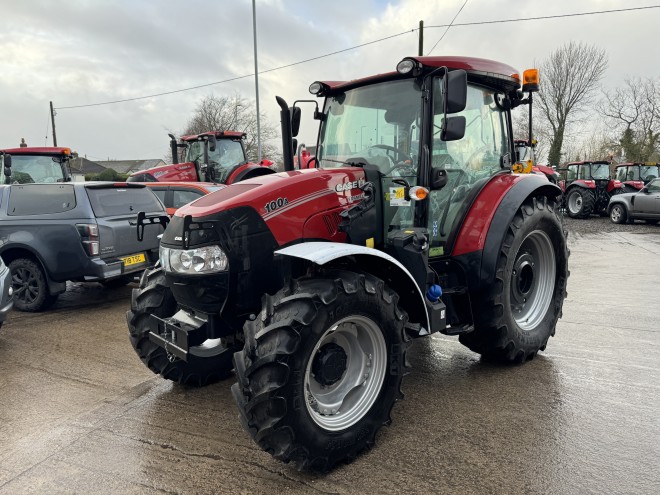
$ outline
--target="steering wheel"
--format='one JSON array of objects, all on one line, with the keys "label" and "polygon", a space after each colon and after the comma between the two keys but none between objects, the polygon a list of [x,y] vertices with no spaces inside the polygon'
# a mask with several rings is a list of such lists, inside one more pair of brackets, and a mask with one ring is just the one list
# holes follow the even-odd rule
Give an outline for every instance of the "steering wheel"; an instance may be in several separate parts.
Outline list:
[{"label": "steering wheel", "polygon": [[406,153],[400,149],[395,147],[383,144],[375,144],[377,145],[370,146],[367,150],[368,154],[370,149],[381,149],[392,152],[397,155],[399,155],[404,158],[398,161],[391,157],[386,154],[387,157],[391,159],[393,163],[398,163],[403,162],[407,160],[410,160],[410,156]]},{"label": "steering wheel", "polygon": [[41,181],[41,182],[46,183],[57,183],[59,178],[55,176],[49,176],[47,177],[43,177]]}]

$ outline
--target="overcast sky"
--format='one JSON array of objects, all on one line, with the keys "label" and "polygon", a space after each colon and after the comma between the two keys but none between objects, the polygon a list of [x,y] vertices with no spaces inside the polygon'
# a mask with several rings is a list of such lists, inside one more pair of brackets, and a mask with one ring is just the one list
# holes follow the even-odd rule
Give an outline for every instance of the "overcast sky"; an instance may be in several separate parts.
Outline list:
[{"label": "overcast sky", "polygon": [[[32,146],[52,145],[52,130],[49,126],[49,100],[57,108],[145,96],[253,74],[252,0],[115,0],[0,0],[2,27],[0,31],[0,148],[17,147],[22,137]],[[264,71],[406,31],[412,32],[382,42],[258,76],[261,109],[269,121],[279,127],[278,109],[274,96],[279,95],[290,101],[310,98],[307,88],[314,80],[344,80],[394,70],[401,57],[417,54],[419,20],[427,26],[449,24],[466,0],[256,0],[259,71]],[[537,64],[568,40],[592,43],[606,50],[610,64],[603,84],[613,88],[631,76],[660,77],[660,52],[658,40],[660,9],[638,11],[500,24],[452,27],[434,49],[432,55],[466,55],[499,60],[522,70]],[[68,146],[93,160],[164,158],[168,150],[167,131],[181,132],[198,101],[206,95],[231,96],[238,93],[248,99],[255,100],[254,77],[185,92],[124,103],[56,111],[57,145]],[[556,15],[656,5],[653,0],[592,0],[572,1],[468,0],[455,22],[461,23]],[[445,28],[428,28],[424,30],[425,55],[443,35]],[[308,125],[300,138],[311,145],[316,137]],[[302,121],[312,121],[308,111]]]}]

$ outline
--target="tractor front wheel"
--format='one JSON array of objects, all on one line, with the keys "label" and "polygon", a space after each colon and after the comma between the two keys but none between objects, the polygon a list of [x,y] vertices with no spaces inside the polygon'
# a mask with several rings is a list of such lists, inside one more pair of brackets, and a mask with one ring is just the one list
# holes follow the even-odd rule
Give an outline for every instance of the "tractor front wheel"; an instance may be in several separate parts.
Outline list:
[{"label": "tractor front wheel", "polygon": [[496,268],[495,282],[487,294],[475,298],[475,331],[460,336],[460,341],[469,348],[487,358],[507,362],[523,362],[533,358],[539,350],[544,350],[550,336],[554,335],[557,322],[561,316],[568,275],[568,252],[565,234],[559,216],[559,205],[553,200],[543,197],[535,197],[524,203],[518,210],[503,239]]},{"label": "tractor front wheel", "polygon": [[161,267],[144,271],[138,289],[133,289],[131,308],[126,314],[130,341],[135,351],[146,366],[155,373],[180,384],[199,387],[226,378],[232,370],[232,355],[238,349],[226,346],[222,339],[207,339],[202,345],[190,347],[187,362],[169,355],[165,350],[149,339],[151,314],[163,318],[173,317],[179,309],[171,290],[166,284],[164,271]]},{"label": "tractor front wheel", "polygon": [[325,472],[339,462],[350,461],[362,451],[373,447],[377,430],[391,422],[390,412],[395,402],[402,397],[400,386],[407,367],[405,356],[408,338],[403,330],[408,316],[398,305],[398,296],[380,280],[370,275],[341,270],[325,272],[315,277],[299,279],[273,296],[265,296],[261,315],[245,324],[245,348],[233,357],[238,381],[232,388],[243,426],[263,449],[281,461],[297,463],[298,468]]},{"label": "tractor front wheel", "polygon": [[594,193],[590,190],[578,187],[574,187],[568,194],[566,197],[566,209],[570,217],[580,219],[588,218],[594,210],[596,199]]}]

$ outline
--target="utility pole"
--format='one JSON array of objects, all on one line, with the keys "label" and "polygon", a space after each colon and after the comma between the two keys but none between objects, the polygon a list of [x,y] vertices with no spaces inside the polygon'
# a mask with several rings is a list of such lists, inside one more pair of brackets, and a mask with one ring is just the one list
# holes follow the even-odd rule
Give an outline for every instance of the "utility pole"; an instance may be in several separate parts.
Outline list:
[{"label": "utility pole", "polygon": [[256,103],[257,121],[257,132],[258,154],[258,161],[261,161],[261,157],[262,151],[260,133],[260,116],[259,97],[258,74],[257,47],[257,36],[256,15],[255,0],[252,0],[253,22],[254,51],[255,75]]},{"label": "utility pole", "polygon": [[57,147],[56,131],[55,126],[55,112],[52,101],[50,101],[50,105],[51,121],[52,125],[53,145],[55,147]]},{"label": "utility pole", "polygon": [[423,37],[424,21],[420,19],[419,24],[419,39],[418,52],[418,56],[423,56]]}]

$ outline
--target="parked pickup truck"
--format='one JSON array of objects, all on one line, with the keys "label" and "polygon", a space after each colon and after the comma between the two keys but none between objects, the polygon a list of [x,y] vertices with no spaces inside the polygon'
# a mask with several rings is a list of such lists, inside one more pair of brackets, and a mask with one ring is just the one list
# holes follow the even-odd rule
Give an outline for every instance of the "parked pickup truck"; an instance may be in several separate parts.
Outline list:
[{"label": "parked pickup truck", "polygon": [[[154,264],[158,258],[159,235],[163,232],[167,216],[163,205],[150,189],[137,184],[101,182],[71,183],[52,184],[16,184],[0,186],[0,255],[11,271],[15,308],[22,311],[40,311],[51,305],[66,288],[66,281],[97,281],[109,286],[120,286],[128,283],[140,272]],[[138,212],[145,212],[147,217],[160,221],[148,223],[144,227],[142,242],[138,242],[137,227]]]}]

